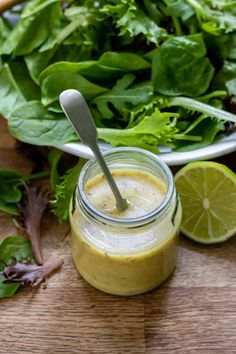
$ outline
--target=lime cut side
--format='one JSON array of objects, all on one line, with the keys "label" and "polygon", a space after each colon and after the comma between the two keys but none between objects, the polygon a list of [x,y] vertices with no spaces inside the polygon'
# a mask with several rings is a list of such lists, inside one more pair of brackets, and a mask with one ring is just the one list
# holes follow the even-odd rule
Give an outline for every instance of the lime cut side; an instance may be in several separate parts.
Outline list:
[{"label": "lime cut side", "polygon": [[180,196],[183,212],[183,216],[181,228],[181,232],[190,238],[198,242],[208,244],[222,242],[228,239],[232,236],[236,234],[236,175],[230,169],[223,165],[215,162],[202,161],[190,163],[181,169],[175,176],[175,180],[176,188]]}]

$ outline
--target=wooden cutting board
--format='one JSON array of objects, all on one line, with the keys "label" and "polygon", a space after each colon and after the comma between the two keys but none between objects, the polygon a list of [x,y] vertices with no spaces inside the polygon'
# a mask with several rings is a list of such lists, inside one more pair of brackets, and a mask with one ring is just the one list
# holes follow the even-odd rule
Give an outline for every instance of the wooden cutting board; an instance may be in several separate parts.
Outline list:
[{"label": "wooden cutting board", "polygon": [[[212,246],[202,246],[181,237],[177,267],[170,279],[157,289],[145,295],[130,297],[119,297],[108,295],[96,290],[86,283],[75,270],[71,259],[70,242],[70,235],[67,231],[69,225],[59,225],[54,217],[46,215],[43,222],[42,239],[44,258],[62,256],[65,262],[63,268],[48,280],[46,289],[41,288],[35,291],[28,288],[21,289],[13,298],[0,300],[0,353],[20,354],[95,353],[132,353],[136,354],[147,353],[167,353],[180,354],[193,353],[202,354],[213,353],[226,354],[236,353],[236,237],[223,244]],[[27,173],[31,166],[29,161],[16,153],[13,140],[8,133],[5,121],[0,120],[0,167],[15,169]],[[10,218],[0,213],[0,237],[18,233]],[[236,165],[236,152],[220,160],[235,169]]]}]

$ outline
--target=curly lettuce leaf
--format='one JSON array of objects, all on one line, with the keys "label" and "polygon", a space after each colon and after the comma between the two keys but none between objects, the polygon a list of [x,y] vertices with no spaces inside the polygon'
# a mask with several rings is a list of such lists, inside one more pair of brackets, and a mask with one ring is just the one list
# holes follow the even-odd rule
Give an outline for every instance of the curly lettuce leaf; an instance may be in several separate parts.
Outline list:
[{"label": "curly lettuce leaf", "polygon": [[178,114],[167,112],[162,113],[156,108],[154,112],[149,116],[145,116],[142,121],[135,126],[131,128],[125,129],[120,129],[98,128],[99,138],[105,141],[110,143],[114,146],[134,146],[146,149],[156,153],[159,151],[157,145],[160,144],[171,145],[178,131],[173,120],[174,119],[178,118]]},{"label": "curly lettuce leaf", "polygon": [[53,212],[57,217],[61,221],[67,221],[69,217],[70,204],[78,179],[80,172],[82,168],[85,163],[84,159],[80,158],[78,163],[74,167],[70,169],[61,177],[60,181],[54,188],[54,198],[51,202]]},{"label": "curly lettuce leaf", "polygon": [[231,1],[227,0],[209,0],[205,1],[201,0],[185,0],[194,10],[203,30],[207,32],[211,33],[215,35],[220,35],[223,33],[228,33],[232,32],[236,30],[236,14],[234,10],[236,6],[236,1],[234,0]]},{"label": "curly lettuce leaf", "polygon": [[116,27],[120,30],[120,35],[123,36],[127,35],[131,37],[137,37],[138,35],[142,35],[149,41],[158,44],[160,40],[167,37],[167,33],[165,29],[159,26],[153,19],[146,15],[135,0],[122,0],[115,4],[108,4],[103,7],[101,11],[106,14],[112,18],[114,22]]}]

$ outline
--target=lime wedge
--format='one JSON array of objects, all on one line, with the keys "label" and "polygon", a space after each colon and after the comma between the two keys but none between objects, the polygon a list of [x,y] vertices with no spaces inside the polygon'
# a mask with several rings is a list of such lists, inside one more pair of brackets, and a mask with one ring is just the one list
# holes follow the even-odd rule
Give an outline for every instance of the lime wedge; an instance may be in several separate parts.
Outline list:
[{"label": "lime wedge", "polygon": [[180,196],[183,212],[183,216],[181,228],[181,232],[190,238],[200,243],[209,244],[222,242],[228,239],[232,236],[236,234],[236,175],[230,169],[223,165],[215,162],[202,161],[190,163],[177,172],[175,179],[176,188]]}]

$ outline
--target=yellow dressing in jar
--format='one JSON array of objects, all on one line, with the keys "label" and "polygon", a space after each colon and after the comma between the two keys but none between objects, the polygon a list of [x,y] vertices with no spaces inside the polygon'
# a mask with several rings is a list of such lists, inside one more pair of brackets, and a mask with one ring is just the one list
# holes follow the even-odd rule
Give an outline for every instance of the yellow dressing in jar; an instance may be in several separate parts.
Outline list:
[{"label": "yellow dressing in jar", "polygon": [[141,170],[130,170],[120,169],[112,172],[112,173],[122,197],[128,200],[128,209],[123,212],[121,212],[116,208],[115,199],[106,180],[103,175],[98,175],[85,184],[85,190],[88,199],[95,208],[100,211],[115,218],[121,218],[128,219],[143,216],[157,208],[161,204],[165,197],[166,193],[166,188],[162,181],[149,173]]},{"label": "yellow dressing in jar", "polygon": [[88,161],[81,173],[75,195],[74,204],[71,209],[70,218],[72,230],[72,247],[74,263],[82,277],[96,288],[109,293],[119,295],[133,295],[143,293],[156,287],[168,277],[174,269],[176,262],[178,236],[181,218],[181,208],[175,190],[171,173],[167,166],[155,155],[141,149],[131,148],[119,148],[111,150],[105,154],[105,158],[121,193],[128,201],[129,205],[126,211],[120,212],[116,209],[114,197],[109,186],[100,171],[95,161]]}]

